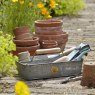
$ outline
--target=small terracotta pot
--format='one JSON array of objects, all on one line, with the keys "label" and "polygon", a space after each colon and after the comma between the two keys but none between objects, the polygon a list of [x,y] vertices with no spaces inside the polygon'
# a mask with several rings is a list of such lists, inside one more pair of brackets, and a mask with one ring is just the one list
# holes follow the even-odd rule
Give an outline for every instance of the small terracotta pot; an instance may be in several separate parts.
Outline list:
[{"label": "small terracotta pot", "polygon": [[58,45],[57,41],[51,40],[44,40],[41,45],[42,47],[42,48],[46,49],[49,48],[53,48],[58,47]]},{"label": "small terracotta pot", "polygon": [[53,27],[62,26],[63,22],[62,20],[50,19],[52,20],[39,20],[35,21],[35,26],[40,27]]},{"label": "small terracotta pot", "polygon": [[26,46],[34,46],[38,44],[39,42],[39,38],[37,37],[33,37],[33,39],[27,39],[17,40],[15,39],[13,40],[14,42],[17,46],[21,46],[25,47]]},{"label": "small terracotta pot", "polygon": [[81,84],[82,86],[95,87],[95,63],[84,63],[83,70],[83,78],[82,76]]},{"label": "small terracotta pot", "polygon": [[26,33],[22,34],[18,36],[15,37],[16,40],[20,40],[29,39],[33,39],[33,37],[31,33]]},{"label": "small terracotta pot", "polygon": [[23,27],[18,27],[13,30],[15,36],[17,36],[21,35],[25,33],[30,33],[29,28],[28,26],[21,26]]},{"label": "small terracotta pot", "polygon": [[26,47],[16,47],[16,51],[11,52],[15,55],[19,55],[17,54],[21,52],[29,51],[30,55],[34,55],[36,50],[40,48],[40,44],[38,44],[38,45]]}]

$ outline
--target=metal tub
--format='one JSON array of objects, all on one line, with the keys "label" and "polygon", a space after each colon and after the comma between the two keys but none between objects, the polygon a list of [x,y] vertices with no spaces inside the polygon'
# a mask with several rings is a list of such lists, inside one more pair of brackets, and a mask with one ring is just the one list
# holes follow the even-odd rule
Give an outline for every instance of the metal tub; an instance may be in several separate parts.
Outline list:
[{"label": "metal tub", "polygon": [[51,59],[46,57],[46,55],[39,55],[41,56],[36,56],[33,61],[29,62],[18,62],[16,63],[17,65],[18,72],[20,76],[21,77],[25,79],[25,80],[40,79],[48,78],[59,77],[66,76],[64,77],[68,76],[72,76],[81,74],[83,60],[79,61],[63,62],[55,63],[51,63],[59,57],[56,57]]}]

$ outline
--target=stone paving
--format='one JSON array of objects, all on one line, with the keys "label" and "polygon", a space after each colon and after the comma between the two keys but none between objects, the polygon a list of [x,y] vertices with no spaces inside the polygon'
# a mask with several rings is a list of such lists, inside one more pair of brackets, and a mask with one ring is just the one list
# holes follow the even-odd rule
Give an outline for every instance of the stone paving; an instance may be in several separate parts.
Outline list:
[{"label": "stone paving", "polygon": [[[69,34],[69,40],[67,44],[67,46],[79,45],[81,42],[86,43],[88,43],[91,47],[92,51],[88,54],[88,56],[83,59],[85,59],[84,62],[88,61],[91,62],[95,62],[95,0],[86,0],[87,2],[87,8],[78,15],[80,16],[74,17],[64,17],[60,18],[63,19],[63,31],[67,31]],[[31,91],[31,95],[95,95],[95,89],[91,88],[83,87],[80,85],[80,81],[68,82],[70,83],[65,84],[61,84],[64,78],[52,78],[54,79],[41,80],[25,81],[28,85]],[[15,77],[5,77],[0,80],[0,95],[14,95],[14,86],[17,81],[22,79]]]}]

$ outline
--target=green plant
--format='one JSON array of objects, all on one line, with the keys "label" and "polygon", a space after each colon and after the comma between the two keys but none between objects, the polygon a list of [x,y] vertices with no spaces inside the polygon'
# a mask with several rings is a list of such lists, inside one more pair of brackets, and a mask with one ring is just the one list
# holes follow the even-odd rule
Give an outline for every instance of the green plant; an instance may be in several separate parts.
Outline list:
[{"label": "green plant", "polygon": [[15,67],[15,63],[18,59],[17,56],[13,56],[11,52],[11,51],[16,50],[16,47],[12,40],[13,39],[11,35],[5,34],[1,31],[0,32],[0,72],[3,76],[8,75],[14,74],[13,73],[13,71]]},{"label": "green plant", "polygon": [[34,24],[33,26],[34,21],[38,19],[42,19],[42,17],[39,13],[39,11],[37,11],[37,7],[35,6],[36,4],[35,0],[30,1],[32,0],[7,0],[6,2],[2,2],[3,6],[4,4],[2,17],[3,21],[2,19],[3,23],[3,30],[9,32],[7,33],[12,33],[13,29],[17,27],[23,26],[27,26],[26,25],[30,27],[31,30],[34,30]]},{"label": "green plant", "polygon": [[85,0],[43,0],[40,4],[39,2],[38,8],[40,8],[41,12],[41,14],[45,16],[50,16],[48,17],[53,16],[51,17],[57,16],[64,15],[62,14],[69,15],[77,15],[79,11],[80,11],[85,8],[85,4],[86,5],[84,1]]},{"label": "green plant", "polygon": [[60,6],[57,7],[55,11],[55,14],[58,15],[66,14],[67,15],[77,15],[79,11],[80,12],[83,8],[84,9],[86,5],[84,1],[85,0],[57,0],[57,2]]}]

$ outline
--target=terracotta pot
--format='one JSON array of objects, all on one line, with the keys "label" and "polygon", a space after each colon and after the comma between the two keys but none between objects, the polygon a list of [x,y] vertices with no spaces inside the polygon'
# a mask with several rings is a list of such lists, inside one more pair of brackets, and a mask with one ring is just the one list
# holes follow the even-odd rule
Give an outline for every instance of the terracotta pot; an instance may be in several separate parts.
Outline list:
[{"label": "terracotta pot", "polygon": [[38,45],[26,47],[18,47],[17,45],[16,50],[16,51],[11,52],[15,55],[19,55],[17,54],[21,52],[29,51],[30,55],[34,55],[36,50],[40,48],[40,44],[38,44]]},{"label": "terracotta pot", "polygon": [[63,44],[66,45],[66,43],[68,40],[68,33],[62,31],[62,27],[63,21],[62,20],[58,20],[54,19],[56,20],[52,19],[54,20],[41,20],[35,21],[35,35],[40,38],[39,39],[40,43],[42,43],[44,39],[45,40],[53,40],[57,42],[58,44],[58,48],[59,46],[59,44],[61,48]]},{"label": "terracotta pot", "polygon": [[39,38],[37,37],[33,37],[33,39],[27,39],[17,40],[15,39],[13,40],[14,42],[17,46],[21,46],[25,47],[26,46],[34,46],[38,44],[39,42]]},{"label": "terracotta pot", "polygon": [[49,48],[53,48],[58,47],[58,45],[57,41],[51,40],[44,40],[41,44],[42,48],[46,49]]},{"label": "terracotta pot", "polygon": [[95,63],[84,63],[83,70],[83,78],[82,76],[81,84],[82,86],[95,87]]},{"label": "terracotta pot", "polygon": [[62,20],[38,20],[36,21],[35,22],[35,32],[57,32],[61,31],[62,33],[62,24],[63,24]]},{"label": "terracotta pot", "polygon": [[21,35],[25,33],[30,33],[29,28],[28,26],[21,26],[23,27],[18,27],[13,30],[15,36],[17,36]]},{"label": "terracotta pot", "polygon": [[15,37],[16,40],[20,40],[29,39],[33,39],[33,37],[31,33],[26,33],[22,34],[18,36]]}]

